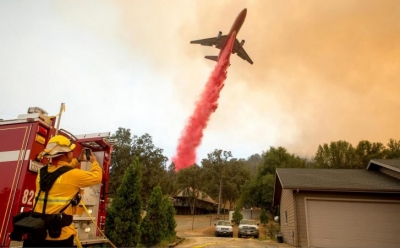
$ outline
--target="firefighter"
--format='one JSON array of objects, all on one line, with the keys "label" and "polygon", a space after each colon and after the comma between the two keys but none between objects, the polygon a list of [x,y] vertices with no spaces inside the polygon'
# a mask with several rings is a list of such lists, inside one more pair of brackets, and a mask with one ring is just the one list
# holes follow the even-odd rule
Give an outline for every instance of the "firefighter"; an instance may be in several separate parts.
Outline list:
[{"label": "firefighter", "polygon": [[[69,204],[74,197],[76,197],[81,188],[92,186],[100,183],[102,179],[102,170],[94,155],[90,151],[90,161],[92,164],[90,172],[78,169],[72,169],[59,176],[49,191],[45,211],[46,215],[53,215],[59,213],[63,208]],[[48,165],[47,171],[50,173],[64,166],[76,167],[79,163],[77,159],[72,157],[75,146],[67,137],[60,135],[56,135],[50,139],[45,150],[40,154],[47,158],[52,158],[52,163]],[[48,232],[46,239],[37,243],[33,243],[30,239],[24,241],[23,247],[72,247],[74,238],[77,234],[72,221],[70,225],[62,227],[60,236],[56,238],[51,238]],[[36,205],[34,212],[39,214],[42,213],[44,203],[45,193],[41,192]],[[70,204],[64,211],[64,213],[72,217],[75,207]],[[39,172],[36,181],[36,197],[40,188],[40,174]]]}]

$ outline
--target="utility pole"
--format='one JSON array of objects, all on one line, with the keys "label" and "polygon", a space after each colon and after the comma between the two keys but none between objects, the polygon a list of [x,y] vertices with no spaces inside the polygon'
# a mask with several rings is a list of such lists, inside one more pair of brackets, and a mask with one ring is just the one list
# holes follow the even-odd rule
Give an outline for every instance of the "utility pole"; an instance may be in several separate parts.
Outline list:
[{"label": "utility pole", "polygon": [[219,181],[219,191],[218,204],[217,217],[219,220],[220,212],[221,196],[222,190],[222,174]]}]

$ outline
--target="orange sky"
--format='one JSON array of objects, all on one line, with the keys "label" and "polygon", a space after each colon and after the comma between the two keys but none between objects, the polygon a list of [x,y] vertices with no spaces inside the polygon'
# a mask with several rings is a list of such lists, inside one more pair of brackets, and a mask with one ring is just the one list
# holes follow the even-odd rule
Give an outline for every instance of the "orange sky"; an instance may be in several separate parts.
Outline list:
[{"label": "orange sky", "polygon": [[[225,94],[222,98],[224,112],[214,125],[222,132],[226,123],[235,124],[238,109],[243,103],[252,107],[252,116],[242,116],[247,120],[239,120],[238,130],[253,120],[258,121],[267,128],[273,123],[276,127],[273,143],[288,148],[291,152],[314,155],[318,145],[338,140],[346,140],[354,144],[363,139],[387,143],[390,138],[398,139],[400,132],[399,111],[400,101],[397,96],[400,92],[400,6],[398,1],[363,1],[253,1],[247,5],[226,3],[211,11],[216,13],[221,10],[220,15],[207,14],[209,6],[198,4],[198,22],[201,34],[207,34],[223,15],[232,18],[243,7],[248,7],[248,16],[238,37],[246,39],[245,47],[255,63],[253,67],[237,59],[232,63]],[[235,83],[241,84],[242,89],[237,91],[228,89]],[[207,18],[207,23],[202,23],[202,18]],[[201,56],[196,50],[193,56]],[[253,135],[257,136],[257,129]],[[266,136],[261,138],[270,139]]]}]

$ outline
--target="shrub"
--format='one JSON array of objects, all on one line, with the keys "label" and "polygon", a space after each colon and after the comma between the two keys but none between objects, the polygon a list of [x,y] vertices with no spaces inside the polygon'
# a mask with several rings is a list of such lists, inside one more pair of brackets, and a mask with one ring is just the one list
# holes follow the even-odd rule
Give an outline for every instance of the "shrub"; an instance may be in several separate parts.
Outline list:
[{"label": "shrub", "polygon": [[267,225],[265,224],[268,223],[268,218],[267,213],[265,209],[262,209],[260,216],[260,221],[263,225]]},{"label": "shrub", "polygon": [[241,211],[241,207],[240,206],[236,206],[235,210],[232,217],[232,222],[237,225],[239,225],[240,221],[243,219],[243,215],[239,212]]},{"label": "shrub", "polygon": [[276,223],[272,221],[270,221],[266,226],[266,227],[268,231],[268,233],[271,239],[275,239],[275,235],[279,229],[279,225]]}]

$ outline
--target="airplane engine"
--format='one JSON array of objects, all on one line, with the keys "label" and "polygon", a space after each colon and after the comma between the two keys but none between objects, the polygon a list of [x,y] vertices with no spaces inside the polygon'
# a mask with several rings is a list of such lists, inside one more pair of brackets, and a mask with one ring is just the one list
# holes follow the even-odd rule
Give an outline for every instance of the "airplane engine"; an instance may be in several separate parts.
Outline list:
[{"label": "airplane engine", "polygon": [[221,37],[222,33],[220,30],[219,33],[217,35],[217,39],[219,39]]},{"label": "airplane engine", "polygon": [[240,46],[243,46],[245,42],[245,40],[243,40],[240,42]]}]

